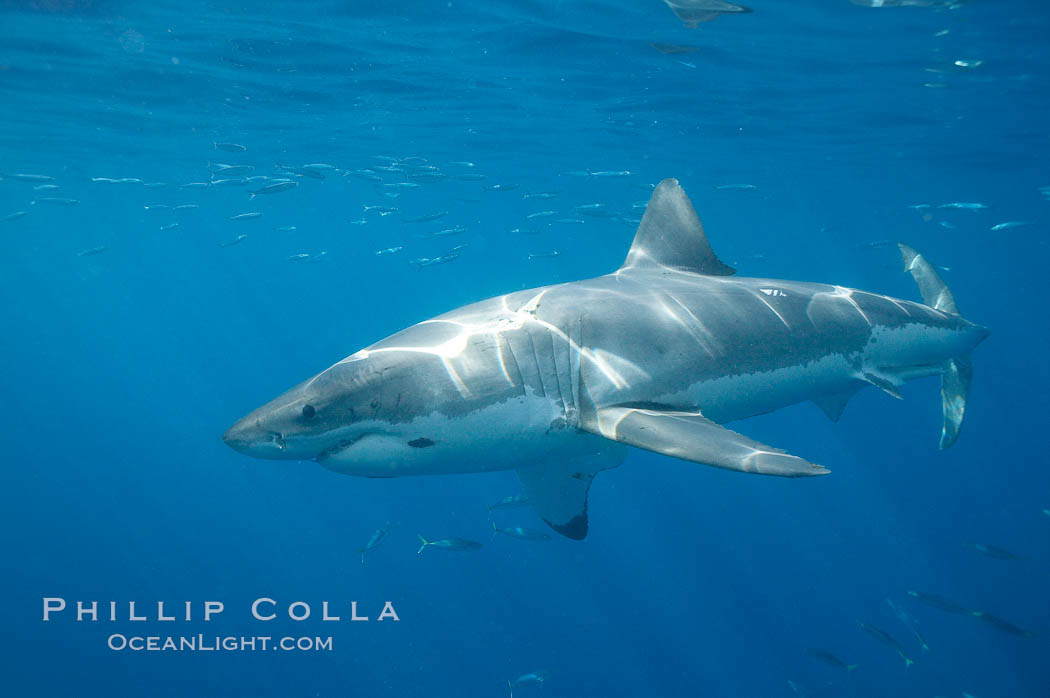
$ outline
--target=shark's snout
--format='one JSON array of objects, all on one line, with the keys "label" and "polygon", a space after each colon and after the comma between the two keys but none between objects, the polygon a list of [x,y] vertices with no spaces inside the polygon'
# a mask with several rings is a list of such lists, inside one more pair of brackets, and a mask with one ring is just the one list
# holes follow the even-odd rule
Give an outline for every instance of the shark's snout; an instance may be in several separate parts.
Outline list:
[{"label": "shark's snout", "polygon": [[259,420],[250,416],[241,419],[228,429],[222,436],[223,441],[233,449],[243,454],[259,458],[283,458],[286,446],[283,434],[264,428]]}]

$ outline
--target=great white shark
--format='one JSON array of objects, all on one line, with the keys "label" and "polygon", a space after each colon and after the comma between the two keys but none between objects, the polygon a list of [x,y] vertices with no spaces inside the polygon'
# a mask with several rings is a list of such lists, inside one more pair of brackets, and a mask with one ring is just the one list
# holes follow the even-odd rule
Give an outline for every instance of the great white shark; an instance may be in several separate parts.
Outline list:
[{"label": "great white shark", "polygon": [[596,472],[620,464],[631,446],[707,465],[765,475],[812,476],[830,472],[825,468],[742,435],[722,425],[810,399],[836,421],[850,396],[867,385],[896,396],[903,381],[940,374],[943,409],[942,449],[956,442],[972,373],[969,354],[990,332],[960,316],[952,294],[933,266],[907,245],[900,244],[905,266],[919,286],[923,304],[834,285],[758,278],[740,278],[714,254],[691,203],[677,181],[669,178],[656,187],[622,268],[601,277],[510,293],[466,306],[413,325],[346,358],[241,418],[222,437],[229,446],[252,457],[316,462],[336,472],[368,478],[516,470],[529,502],[553,530],[576,540],[587,535],[587,493]]}]

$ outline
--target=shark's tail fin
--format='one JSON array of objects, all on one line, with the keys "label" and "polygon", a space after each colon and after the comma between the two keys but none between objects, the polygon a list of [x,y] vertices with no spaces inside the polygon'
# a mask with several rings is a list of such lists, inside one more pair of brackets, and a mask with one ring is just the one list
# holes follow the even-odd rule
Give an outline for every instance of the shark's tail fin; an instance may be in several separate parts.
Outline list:
[{"label": "shark's tail fin", "polygon": [[430,544],[422,535],[416,534],[422,544],[417,551],[417,554],[421,554],[425,548]]},{"label": "shark's tail fin", "polygon": [[[958,438],[965,411],[967,398],[973,374],[971,361],[968,355],[949,358],[942,367],[941,393],[944,420],[939,448],[945,449],[953,445]],[[905,270],[911,274],[917,284],[924,303],[937,310],[956,315],[960,315],[952,292],[934,267],[918,252],[904,243],[899,243]]]}]

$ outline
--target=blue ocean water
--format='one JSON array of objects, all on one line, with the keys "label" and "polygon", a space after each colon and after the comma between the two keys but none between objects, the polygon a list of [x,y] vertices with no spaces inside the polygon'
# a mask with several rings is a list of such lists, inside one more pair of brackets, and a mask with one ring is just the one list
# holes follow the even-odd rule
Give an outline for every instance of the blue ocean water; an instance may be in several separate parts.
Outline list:
[{"label": "blue ocean water", "polygon": [[[4,331],[0,354],[6,476],[2,500],[5,695],[501,696],[521,674],[545,671],[546,681],[515,687],[515,696],[1046,696],[1049,690],[1050,484],[1044,437],[1048,378],[1045,294],[1050,173],[1050,13],[1042,3],[988,0],[924,7],[863,7],[844,0],[750,3],[753,11],[688,28],[660,0],[401,2],[0,2],[0,286]],[[900,402],[872,389],[858,393],[837,425],[807,403],[735,425],[741,432],[832,468],[831,477],[795,480],[740,475],[638,451],[593,482],[587,541],[490,539],[487,506],[519,489],[514,473],[374,480],[338,476],[312,463],[250,460],[225,447],[219,436],[236,418],[335,361],[414,322],[501,292],[606,274],[622,263],[653,183],[677,177],[693,199],[715,251],[744,275],[831,282],[918,300],[891,241],[905,240],[941,266],[965,316],[993,330],[974,356],[975,376],[963,436],[954,448],[939,453],[940,401],[935,379],[908,384]],[[111,635],[195,635],[332,637],[331,651],[116,651],[106,645]],[[213,164],[252,165],[251,175],[272,175],[276,165],[332,164],[323,179],[298,173],[296,189],[249,200],[247,185],[182,186],[222,178]],[[935,593],[1038,633],[1026,638],[918,602],[906,590]],[[416,554],[417,534],[482,540],[480,552]],[[380,183],[347,173],[405,161],[437,167],[439,182],[379,169]],[[859,628],[862,621],[887,630],[916,662],[913,667]],[[500,526],[545,527],[527,508],[494,512]],[[156,602],[192,603],[192,621],[157,621]],[[275,621],[252,620],[250,603],[263,596],[278,601]],[[930,651],[888,609],[888,597],[916,619]],[[75,601],[99,600],[102,620],[75,622]],[[464,243],[454,262],[420,269],[409,260],[439,256]],[[859,668],[848,672],[817,660],[806,649],[821,648]],[[1003,560],[981,555],[972,543],[995,544],[1023,557]],[[362,562],[358,550],[389,520],[390,533]],[[64,598],[70,607],[43,623],[43,598]],[[293,623],[285,612],[295,600],[311,604],[312,618]],[[597,202],[617,212],[609,218],[580,215],[574,207]],[[206,623],[200,618],[205,600],[223,601],[225,612]],[[393,603],[401,620],[375,622],[385,600]],[[149,621],[128,621],[129,600],[150,613]],[[120,601],[120,621],[105,621],[109,601]],[[448,215],[430,224],[404,220],[442,211]],[[348,621],[351,599],[370,623]],[[983,203],[981,210],[938,207],[952,202]],[[341,622],[319,620],[326,599]],[[218,151],[212,143],[240,143],[245,152]],[[467,230],[450,237],[425,237],[457,225]]]}]

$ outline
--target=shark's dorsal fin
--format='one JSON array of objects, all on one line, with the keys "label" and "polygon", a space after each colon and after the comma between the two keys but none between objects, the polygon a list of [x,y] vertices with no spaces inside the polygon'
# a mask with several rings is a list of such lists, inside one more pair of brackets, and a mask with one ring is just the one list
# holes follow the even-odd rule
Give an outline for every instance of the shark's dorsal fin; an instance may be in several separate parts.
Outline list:
[{"label": "shark's dorsal fin", "polygon": [[623,267],[630,268],[662,267],[694,273],[724,276],[735,274],[735,270],[718,259],[707,240],[700,221],[687,195],[676,179],[664,179],[655,189],[646,209]]}]

